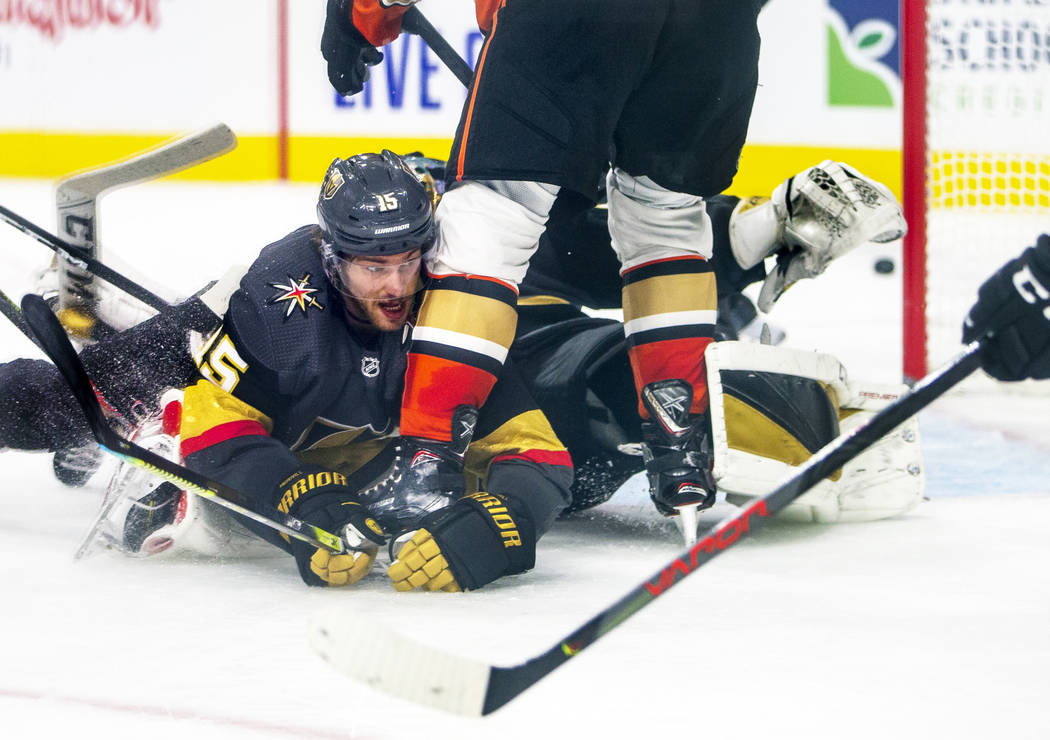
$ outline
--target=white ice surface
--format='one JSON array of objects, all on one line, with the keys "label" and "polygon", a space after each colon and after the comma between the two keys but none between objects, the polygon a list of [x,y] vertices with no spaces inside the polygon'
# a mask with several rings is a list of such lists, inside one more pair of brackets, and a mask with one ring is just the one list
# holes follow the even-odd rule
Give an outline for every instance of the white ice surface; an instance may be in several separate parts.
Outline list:
[{"label": "white ice surface", "polygon": [[[354,589],[325,591],[303,587],[290,560],[133,560],[106,553],[74,563],[71,556],[98,506],[101,474],[84,490],[65,489],[52,478],[49,455],[4,452],[0,459],[0,735],[6,738],[502,738],[654,737],[781,738],[1050,738],[1050,577],[1050,464],[1045,437],[1048,404],[1042,399],[959,398],[939,404],[921,417],[930,500],[900,519],[867,524],[816,526],[776,523],[726,553],[494,715],[478,720],[456,718],[380,695],[334,672],[307,647],[306,628],[314,614],[338,605],[480,660],[511,665],[547,648],[667,562],[680,551],[678,532],[651,510],[638,479],[601,507],[558,523],[541,543],[537,568],[470,594],[395,594],[379,569]],[[156,184],[115,193],[105,201],[102,230],[106,260],[168,295],[188,294],[233,262],[248,262],[261,246],[312,218],[314,188]],[[864,248],[833,266],[826,277],[791,289],[771,319],[788,329],[789,343],[836,353],[855,376],[890,383],[898,379],[899,282],[870,270],[875,258],[893,250]],[[44,248],[0,224],[1,289],[17,299],[49,256]],[[49,183],[0,180],[0,203],[54,230]],[[6,322],[0,322],[0,360],[35,355],[34,348]]]}]

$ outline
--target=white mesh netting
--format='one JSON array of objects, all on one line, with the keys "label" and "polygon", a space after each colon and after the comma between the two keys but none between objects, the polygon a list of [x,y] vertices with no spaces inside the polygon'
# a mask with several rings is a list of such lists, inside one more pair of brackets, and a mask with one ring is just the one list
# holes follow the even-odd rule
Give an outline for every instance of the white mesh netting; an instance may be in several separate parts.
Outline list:
[{"label": "white mesh netting", "polygon": [[[927,4],[927,358],[932,368],[954,355],[959,349],[961,319],[972,304],[979,284],[997,267],[1032,243],[1039,233],[1050,231],[1050,0],[929,0]],[[1037,392],[1050,393],[1045,383],[1036,387]]]}]

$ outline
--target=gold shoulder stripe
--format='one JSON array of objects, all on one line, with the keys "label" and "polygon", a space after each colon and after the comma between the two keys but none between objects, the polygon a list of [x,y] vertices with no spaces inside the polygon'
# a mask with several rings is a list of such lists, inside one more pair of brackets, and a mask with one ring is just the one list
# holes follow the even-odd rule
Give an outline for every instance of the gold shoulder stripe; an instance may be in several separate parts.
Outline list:
[{"label": "gold shoulder stripe", "polygon": [[184,394],[181,427],[181,435],[184,440],[196,437],[221,424],[238,421],[255,421],[260,423],[268,433],[272,432],[272,420],[266,415],[228,393],[207,380],[200,380],[194,385],[188,387]]}]

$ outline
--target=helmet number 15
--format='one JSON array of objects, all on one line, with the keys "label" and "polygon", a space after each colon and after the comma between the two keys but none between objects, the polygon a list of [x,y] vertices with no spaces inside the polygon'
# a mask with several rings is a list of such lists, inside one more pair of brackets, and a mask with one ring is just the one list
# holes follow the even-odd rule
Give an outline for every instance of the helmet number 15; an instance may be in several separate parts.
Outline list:
[{"label": "helmet number 15", "polygon": [[394,193],[384,193],[375,195],[379,205],[379,210],[382,212],[386,212],[399,209],[399,201]]}]

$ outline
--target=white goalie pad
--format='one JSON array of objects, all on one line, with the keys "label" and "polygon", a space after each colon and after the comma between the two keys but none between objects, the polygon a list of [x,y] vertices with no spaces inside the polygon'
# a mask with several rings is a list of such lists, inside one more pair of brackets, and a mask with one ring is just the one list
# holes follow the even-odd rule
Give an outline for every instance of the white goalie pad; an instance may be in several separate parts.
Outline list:
[{"label": "white goalie pad", "polygon": [[[252,558],[276,556],[280,552],[241,525],[223,508],[161,479],[142,467],[121,461],[108,481],[99,515],[76,555],[80,557],[106,548],[133,557],[187,555],[191,556]],[[176,426],[181,406],[181,391],[167,391],[162,402],[165,413],[149,416],[136,426],[131,441],[167,459],[181,463],[178,435],[172,433],[172,417]]]},{"label": "white goalie pad", "polygon": [[[875,413],[893,401],[907,389],[904,385],[874,384],[849,378],[843,364],[829,354],[741,342],[718,342],[706,351],[714,457],[714,478],[730,503],[740,504],[768,492],[795,473],[795,468],[814,451],[806,449],[774,420],[749,407],[724,386],[732,387],[737,378],[773,373],[809,381],[816,395],[827,394],[827,409],[837,420],[839,433],[846,433],[865,423]],[[902,514],[916,506],[924,496],[925,476],[917,417],[913,417],[843,467],[835,477],[826,479],[785,508],[780,516],[789,520],[822,523],[871,521]]]}]

